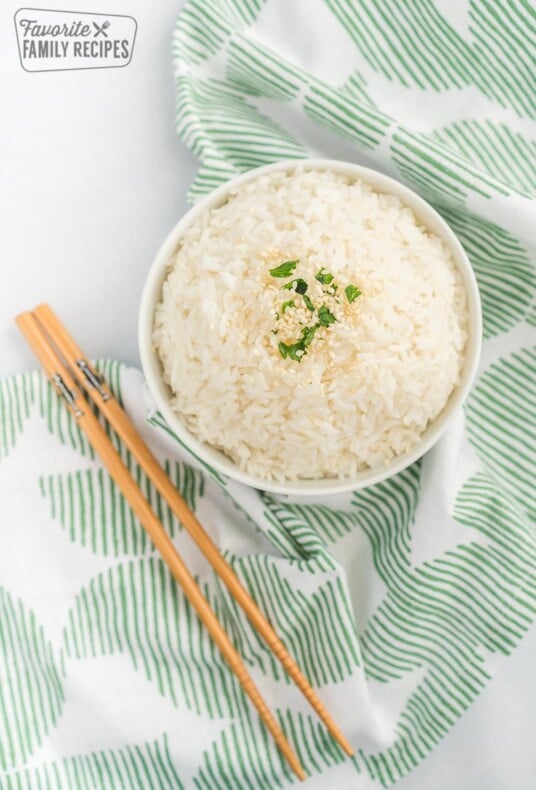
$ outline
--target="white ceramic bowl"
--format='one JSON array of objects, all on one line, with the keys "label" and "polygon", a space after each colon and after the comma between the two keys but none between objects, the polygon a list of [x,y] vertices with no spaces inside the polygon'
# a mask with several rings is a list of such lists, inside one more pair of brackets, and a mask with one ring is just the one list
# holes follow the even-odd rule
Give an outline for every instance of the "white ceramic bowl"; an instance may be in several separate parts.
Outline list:
[{"label": "white ceramic bowl", "polygon": [[[435,444],[467,396],[476,372],[481,346],[482,324],[479,292],[471,265],[463,248],[451,229],[435,210],[418,195],[398,182],[376,171],[349,163],[333,160],[311,159],[283,161],[251,170],[220,187],[199,202],[183,216],[164,241],[151,266],[143,291],[139,314],[139,345],[142,365],[147,384],[158,407],[170,427],[184,444],[199,458],[224,475],[256,488],[276,493],[307,496],[337,493],[369,486],[394,475],[418,459]],[[428,427],[417,444],[408,452],[397,457],[387,465],[359,473],[355,478],[342,480],[324,479],[283,482],[269,482],[242,471],[223,453],[200,441],[190,433],[170,406],[171,392],[163,380],[161,364],[152,346],[152,331],[155,308],[161,297],[162,286],[170,259],[176,250],[185,230],[204,212],[225,202],[231,191],[262,174],[295,169],[297,165],[324,170],[328,169],[367,182],[377,191],[396,195],[411,208],[423,225],[442,239],[449,248],[461,273],[467,293],[469,314],[468,340],[464,368],[459,386],[453,391],[443,411]]]}]

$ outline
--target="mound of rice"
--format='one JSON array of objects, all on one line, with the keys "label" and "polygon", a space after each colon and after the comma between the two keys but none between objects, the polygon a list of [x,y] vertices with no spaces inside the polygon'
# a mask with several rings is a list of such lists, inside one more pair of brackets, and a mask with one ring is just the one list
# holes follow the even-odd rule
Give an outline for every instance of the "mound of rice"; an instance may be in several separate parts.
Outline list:
[{"label": "mound of rice", "polygon": [[[466,297],[461,277],[445,244],[420,225],[413,212],[396,197],[375,192],[366,184],[329,171],[298,169],[262,176],[242,187],[224,205],[208,211],[189,228],[171,262],[155,317],[153,342],[162,362],[165,380],[174,394],[172,407],[194,436],[227,454],[241,469],[269,481],[353,476],[360,470],[380,466],[415,445],[428,425],[443,409],[462,372],[467,323]],[[301,362],[282,357],[277,343],[291,339],[311,316],[302,300],[276,322],[283,300],[290,298],[282,280],[271,277],[268,270],[289,259],[300,259],[296,274],[307,281],[312,302],[324,299],[321,285],[314,276],[323,267],[334,275],[335,282],[355,284],[363,293],[353,302],[332,300],[335,323],[320,330]]]}]

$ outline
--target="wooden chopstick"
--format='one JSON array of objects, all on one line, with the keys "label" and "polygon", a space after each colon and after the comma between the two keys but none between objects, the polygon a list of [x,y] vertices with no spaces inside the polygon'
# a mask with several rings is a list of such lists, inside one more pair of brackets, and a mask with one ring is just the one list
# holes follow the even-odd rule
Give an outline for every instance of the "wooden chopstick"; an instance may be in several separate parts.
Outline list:
[{"label": "wooden chopstick", "polygon": [[139,434],[125,411],[48,304],[41,304],[35,309],[34,313],[69,365],[88,394],[126,445],[152,483],[184,526],[237,602],[242,608],[250,621],[307,699],[334,738],[350,757],[354,751],[338,726],[332,718],[266,618],[188,506]]},{"label": "wooden chopstick", "polygon": [[170,538],[137,485],[87,402],[77,389],[75,382],[49,342],[35,316],[30,313],[23,313],[16,318],[16,323],[41,363],[47,376],[51,381],[110,475],[117,485],[144,528],[186,596],[204,624],[245,691],[250,698],[285,759],[299,780],[307,778],[304,770],[284,734],[254,683],[237,651],[190,573],[183,562]]}]

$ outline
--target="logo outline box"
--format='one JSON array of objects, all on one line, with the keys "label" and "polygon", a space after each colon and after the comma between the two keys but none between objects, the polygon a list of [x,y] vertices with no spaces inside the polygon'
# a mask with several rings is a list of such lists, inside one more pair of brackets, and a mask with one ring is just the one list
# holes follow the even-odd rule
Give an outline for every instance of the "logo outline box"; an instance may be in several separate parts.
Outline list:
[{"label": "logo outline box", "polygon": [[[29,7],[25,6],[16,10],[13,16],[20,64],[22,69],[27,73],[46,73],[64,71],[96,70],[125,68],[131,63],[134,51],[138,28],[137,21],[132,15],[99,12]],[[78,16],[95,17],[103,17],[121,19],[128,19],[132,21],[134,26],[129,58],[127,62],[115,65],[103,65],[56,68],[30,69],[25,66],[19,36],[19,29],[17,23],[17,16],[24,11],[74,15]]]}]

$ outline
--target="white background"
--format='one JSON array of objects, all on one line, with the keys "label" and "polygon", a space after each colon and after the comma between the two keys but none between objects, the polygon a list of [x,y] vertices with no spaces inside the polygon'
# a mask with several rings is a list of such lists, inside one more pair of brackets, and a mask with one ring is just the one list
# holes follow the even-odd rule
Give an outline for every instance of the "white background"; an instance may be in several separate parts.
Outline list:
[{"label": "white background", "polygon": [[[132,14],[139,24],[133,60],[126,69],[47,73],[25,73],[19,63],[13,19],[19,4],[4,0],[0,12],[0,55],[3,122],[0,127],[1,184],[0,203],[0,376],[32,368],[35,362],[12,323],[17,312],[47,300],[65,321],[90,357],[112,357],[138,365],[136,334],[137,309],[145,274],[158,245],[186,208],[185,192],[196,171],[196,161],[178,139],[174,130],[174,93],[170,48],[171,30],[183,0],[159,0],[158,4],[133,0],[99,4],[68,1],[68,10]],[[428,759],[397,787],[412,790],[532,790],[536,785],[536,627],[503,666],[487,689]]]}]

